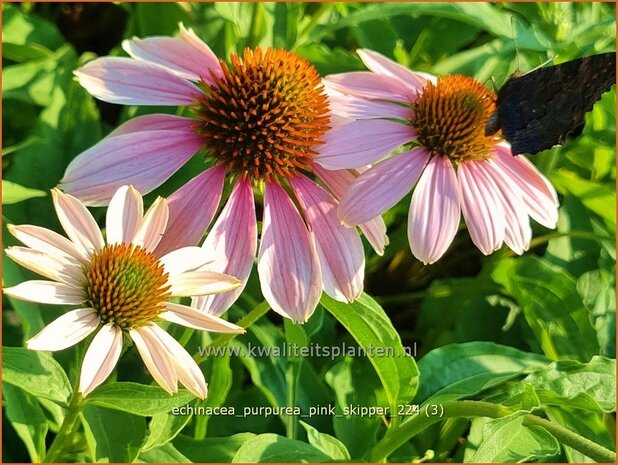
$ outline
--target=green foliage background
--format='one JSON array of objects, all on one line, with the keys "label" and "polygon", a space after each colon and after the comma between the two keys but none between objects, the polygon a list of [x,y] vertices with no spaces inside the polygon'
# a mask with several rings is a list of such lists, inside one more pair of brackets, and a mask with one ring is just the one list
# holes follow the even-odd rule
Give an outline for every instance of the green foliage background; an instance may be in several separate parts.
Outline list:
[{"label": "green foliage background", "polygon": [[[228,342],[243,351],[252,345],[390,345],[401,355],[404,345],[418,349],[418,364],[410,357],[381,358],[347,357],[326,358],[212,357],[203,362],[211,394],[202,406],[299,406],[305,414],[310,406],[336,404],[339,412],[348,404],[391,407],[393,412],[408,404],[422,404],[420,414],[387,417],[329,416],[296,419],[286,416],[171,416],[171,407],[197,403],[185,390],[172,398],[153,385],[134,349],[125,353],[115,376],[90,396],[65,461],[217,462],[372,460],[409,461],[590,461],[549,428],[530,423],[530,412],[615,451],[615,148],[616,108],[614,88],[589,112],[583,136],[540,154],[532,160],[550,178],[561,196],[560,220],[556,232],[535,225],[531,251],[516,258],[505,248],[486,258],[472,244],[465,230],[459,234],[444,259],[427,268],[413,258],[406,243],[407,197],[385,216],[391,243],[381,258],[367,248],[366,293],[357,303],[345,306],[326,297],[310,321],[300,328],[271,314],[256,321],[245,335]],[[216,3],[3,4],[3,246],[14,244],[4,225],[28,223],[60,230],[48,191],[58,183],[69,161],[122,122],[136,115],[175,109],[122,107],[95,102],[72,77],[72,71],[98,54],[124,55],[119,45],[123,37],[176,34],[179,20],[194,28],[221,58],[255,45],[289,48],[308,59],[324,74],[363,69],[353,50],[360,47],[374,49],[413,69],[439,74],[462,73],[499,88],[511,73],[615,49],[615,4],[605,3]],[[40,461],[63,420],[75,373],[78,348],[51,354],[26,351],[23,342],[66,309],[3,299],[3,462]],[[252,276],[247,290],[228,314],[236,322],[262,301],[256,277]],[[170,193],[203,168],[198,155],[145,201]],[[169,328],[191,353],[212,342],[209,336]],[[12,285],[35,276],[3,257],[3,285]],[[443,419],[425,414],[424,405],[439,406],[447,413]],[[480,401],[471,414],[461,399]],[[95,209],[95,216],[101,220],[105,210]]]}]

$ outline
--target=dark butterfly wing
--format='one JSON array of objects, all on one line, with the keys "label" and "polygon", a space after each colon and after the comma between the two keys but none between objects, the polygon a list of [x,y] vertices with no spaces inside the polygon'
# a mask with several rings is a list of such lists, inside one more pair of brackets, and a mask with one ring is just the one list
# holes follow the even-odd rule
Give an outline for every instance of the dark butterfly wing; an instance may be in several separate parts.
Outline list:
[{"label": "dark butterfly wing", "polygon": [[594,104],[616,81],[616,54],[614,52],[582,58],[554,66],[539,69],[522,76],[510,78],[498,92],[497,124],[495,120],[485,128],[488,135],[500,128],[504,137],[511,145],[513,154],[527,153],[533,154],[563,143],[567,135],[583,127],[585,114],[591,110]]}]

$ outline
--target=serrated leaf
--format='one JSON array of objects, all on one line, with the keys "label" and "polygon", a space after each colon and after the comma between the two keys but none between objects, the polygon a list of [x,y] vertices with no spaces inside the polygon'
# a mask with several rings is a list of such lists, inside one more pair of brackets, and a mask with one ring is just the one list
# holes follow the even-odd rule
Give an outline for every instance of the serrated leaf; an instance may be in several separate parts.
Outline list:
[{"label": "serrated leaf", "polygon": [[62,367],[48,353],[29,350],[25,348],[9,347],[2,347],[2,374],[3,382],[14,385],[36,397],[42,397],[53,401],[60,405],[65,406],[72,391],[69,381]]},{"label": "serrated leaf", "polygon": [[177,436],[192,418],[192,415],[176,415],[168,413],[158,413],[153,415],[153,417],[148,426],[149,433],[146,442],[142,447],[142,451],[147,451],[151,449],[159,448],[167,444]]},{"label": "serrated leaf", "polygon": [[289,439],[276,434],[268,433],[259,435],[244,443],[236,453],[231,461],[234,463],[254,463],[277,462],[297,462],[301,463],[320,462],[329,462],[333,459],[311,445],[301,441]]},{"label": "serrated leaf", "polygon": [[336,438],[328,434],[319,432],[318,430],[309,424],[301,420],[300,423],[306,431],[308,439],[310,444],[330,457],[335,460],[346,461],[350,460],[351,458],[348,450],[344,444]]},{"label": "serrated leaf", "polygon": [[156,448],[141,452],[138,458],[137,462],[154,463],[160,464],[163,463],[193,463],[175,448],[170,442]]},{"label": "serrated leaf", "polygon": [[101,406],[116,410],[119,410],[140,416],[151,416],[158,413],[170,412],[172,408],[184,405],[196,398],[189,391],[181,390],[175,395],[170,395],[159,387],[128,382],[117,382],[115,383],[106,384],[93,391],[86,399],[86,403]]},{"label": "serrated leaf", "polygon": [[252,433],[241,433],[226,437],[220,437],[206,438],[202,440],[197,440],[180,434],[174,441],[173,444],[179,452],[195,463],[229,463],[242,445],[257,436]]}]

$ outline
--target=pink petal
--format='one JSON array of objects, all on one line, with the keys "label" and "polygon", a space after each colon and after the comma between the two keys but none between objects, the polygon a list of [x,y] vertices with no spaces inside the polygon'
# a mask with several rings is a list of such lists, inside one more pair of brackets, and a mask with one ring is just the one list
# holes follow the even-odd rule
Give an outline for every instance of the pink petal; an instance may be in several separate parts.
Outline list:
[{"label": "pink petal", "polygon": [[211,294],[216,294],[229,291],[240,286],[241,282],[235,277],[212,271],[189,271],[177,275],[171,276],[169,280],[171,295],[175,297],[182,297],[197,296]]},{"label": "pink petal", "polygon": [[363,290],[364,268],[364,252],[361,240],[355,229],[343,227],[337,216],[337,201],[320,187],[305,176],[301,175],[290,179],[290,183],[302,208],[305,217],[315,238],[320,264],[324,289],[329,295],[338,300],[346,302],[350,302],[359,297]]},{"label": "pink petal", "polygon": [[186,28],[183,23],[179,23],[180,35],[180,39],[191,45],[196,49],[199,50],[202,55],[202,62],[208,67],[210,72],[214,74],[219,78],[223,76],[223,72],[219,60],[209,46],[195,34],[192,28]]},{"label": "pink petal", "polygon": [[64,314],[49,324],[41,331],[27,342],[28,349],[37,350],[58,351],[72,346],[83,340],[94,331],[96,330],[100,322],[100,318],[96,310],[92,308],[81,308],[83,309],[74,310]]},{"label": "pink petal", "polygon": [[132,186],[122,186],[116,192],[112,198],[108,207],[106,217],[106,231],[108,244],[125,243],[131,243],[136,232],[142,220],[143,212],[143,203],[142,198],[138,191]]},{"label": "pink petal", "polygon": [[168,203],[170,214],[167,230],[157,248],[157,254],[161,255],[178,248],[197,244],[210,224],[218,208],[222,194],[225,175],[225,168],[221,165],[209,169],[199,174],[172,194],[168,199]]},{"label": "pink petal", "polygon": [[[349,170],[335,170],[333,171],[327,170],[315,164],[313,168],[315,173],[320,179],[338,199],[341,199],[346,192],[356,179],[356,175]],[[386,227],[382,218],[378,217],[358,226],[361,230],[376,253],[382,256],[386,246],[390,242],[386,233]]]},{"label": "pink petal", "polygon": [[434,263],[445,253],[456,234],[460,218],[460,205],[456,175],[453,167],[448,157],[435,156],[429,162],[420,178],[412,196],[409,213],[408,224],[408,238],[413,255],[426,264]]},{"label": "pink petal", "polygon": [[548,228],[555,228],[558,218],[558,200],[555,190],[549,181],[523,156],[512,156],[508,147],[501,145],[497,145],[495,155],[493,159],[496,163],[502,167],[511,180],[512,185],[515,189],[519,190],[524,201],[528,207],[530,216],[539,223]]},{"label": "pink petal", "polygon": [[399,202],[412,188],[417,181],[430,157],[429,153],[424,148],[417,148],[395,155],[391,158],[387,159],[372,167],[359,176],[352,186],[343,197],[338,210],[339,216],[344,225],[353,226],[363,223],[379,216]]},{"label": "pink petal", "polygon": [[122,330],[112,323],[108,323],[101,328],[92,341],[86,352],[82,365],[79,390],[85,397],[99,385],[104,382],[116,365],[122,351]]},{"label": "pink petal", "polygon": [[159,317],[166,320],[183,326],[205,331],[236,334],[240,334],[245,332],[244,328],[238,326],[211,314],[202,312],[190,307],[184,305],[168,302],[165,304],[167,311],[159,313]]},{"label": "pink petal", "polygon": [[258,272],[263,295],[273,309],[278,313],[297,322],[306,322],[317,306],[322,291],[322,280],[315,242],[287,193],[276,183],[270,182],[266,184],[264,199],[264,212],[261,243],[258,255]]},{"label": "pink petal", "polygon": [[96,222],[88,210],[79,200],[72,196],[63,193],[57,189],[52,189],[52,197],[57,215],[60,222],[67,235],[81,252],[88,256],[95,251],[97,251],[104,247],[104,241],[100,230]]},{"label": "pink petal", "polygon": [[504,208],[496,188],[492,180],[485,175],[485,171],[480,166],[484,161],[465,161],[460,163],[457,174],[460,190],[462,212],[473,242],[484,254],[488,255],[500,248],[504,240],[506,226]]},{"label": "pink petal", "polygon": [[399,80],[382,75],[369,72],[361,71],[359,72],[349,72],[330,75],[324,78],[325,85],[329,88],[344,94],[360,97],[398,102],[405,104],[409,103],[413,95],[408,86],[402,84]]},{"label": "pink petal", "polygon": [[149,332],[156,336],[169,355],[179,381],[191,392],[201,399],[204,399],[207,395],[207,385],[203,374],[198,365],[189,354],[177,341],[161,328],[154,324],[147,327]]},{"label": "pink petal", "polygon": [[315,162],[327,169],[356,168],[365,166],[378,160],[395,149],[415,138],[415,132],[411,126],[385,120],[361,120],[342,126],[329,130],[324,138],[324,145],[318,148],[318,153],[315,158]]},{"label": "pink petal", "polygon": [[84,278],[81,263],[72,258],[58,257],[46,254],[36,250],[24,247],[15,246],[5,249],[6,255],[19,264],[31,270],[40,275],[59,282],[65,283],[77,288],[81,286]]},{"label": "pink petal", "polygon": [[4,293],[12,297],[22,300],[31,302],[58,305],[78,305],[83,303],[86,299],[83,290],[67,284],[41,280],[33,280],[23,282],[15,286],[4,289]]},{"label": "pink petal", "polygon": [[90,94],[99,99],[111,103],[129,105],[193,105],[200,94],[200,90],[192,84],[160,66],[123,57],[105,57],[93,60],[74,72],[80,83]]},{"label": "pink petal", "polygon": [[359,49],[357,52],[364,64],[372,71],[383,76],[395,79],[405,86],[411,91],[413,95],[417,94],[422,90],[426,83],[427,79],[422,75],[415,73],[410,70],[379,53],[368,49]]},{"label": "pink petal", "polygon": [[42,253],[58,257],[77,260],[85,264],[89,263],[89,259],[86,256],[83,251],[79,251],[73,243],[64,237],[55,232],[45,228],[31,225],[17,225],[8,224],[7,227],[10,233],[21,242],[29,247]]},{"label": "pink petal", "polygon": [[194,246],[190,246],[174,250],[166,254],[160,258],[159,263],[163,265],[164,269],[169,275],[170,277],[189,271],[194,271],[208,263],[212,262],[214,259],[212,252],[206,250],[200,247]]},{"label": "pink petal", "polygon": [[166,200],[162,197],[158,197],[145,214],[134,236],[132,243],[140,246],[149,251],[154,251],[166,230],[169,216],[169,212]]},{"label": "pink petal", "polygon": [[131,119],[122,124],[107,135],[106,138],[146,131],[157,131],[161,130],[182,131],[187,133],[191,133],[196,123],[195,119],[172,115],[162,114],[148,114],[150,115],[139,116]]},{"label": "pink petal", "polygon": [[67,168],[61,186],[64,190],[78,197],[89,205],[106,205],[119,187],[130,183],[143,195],[158,187],[180,168],[201,148],[202,139],[187,129],[182,131],[178,130],[162,130],[137,132],[104,139],[102,141],[73,159]]},{"label": "pink petal", "polygon": [[164,390],[170,394],[175,394],[178,390],[177,386],[178,378],[173,362],[173,358],[163,343],[158,337],[158,333],[155,328],[159,329],[155,324],[151,323],[144,326],[136,327],[132,328],[129,332],[131,338],[134,342],[143,361],[153,378]]},{"label": "pink petal", "polygon": [[213,53],[206,54],[186,41],[169,37],[150,37],[145,39],[124,40],[121,47],[133,58],[160,65],[181,78],[199,82],[201,78],[211,82],[210,68],[220,72],[220,65]]},{"label": "pink petal", "polygon": [[216,295],[197,297],[193,299],[192,306],[215,315],[219,315],[226,311],[236,300],[245,287],[251,271],[257,248],[257,225],[253,191],[249,180],[241,178],[236,184],[229,199],[203,244],[202,247],[213,254],[215,260],[207,265],[204,269],[223,273],[237,277],[241,281],[241,285],[232,291]]},{"label": "pink petal", "polygon": [[329,95],[329,105],[332,113],[338,116],[346,118],[361,119],[392,118],[406,120],[410,120],[412,116],[412,112],[410,108],[396,104],[384,102],[374,101],[363,98],[331,92]]}]

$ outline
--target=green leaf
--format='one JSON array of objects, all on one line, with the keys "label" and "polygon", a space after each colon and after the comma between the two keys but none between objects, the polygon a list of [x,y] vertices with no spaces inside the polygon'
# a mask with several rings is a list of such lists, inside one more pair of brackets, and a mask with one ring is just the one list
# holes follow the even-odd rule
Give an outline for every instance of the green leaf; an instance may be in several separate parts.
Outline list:
[{"label": "green leaf", "polygon": [[578,291],[582,297],[585,305],[590,311],[594,319],[594,323],[601,349],[601,355],[608,356],[615,356],[616,350],[616,293],[615,270],[609,271],[601,269],[585,273],[578,279],[577,286]]},{"label": "green leaf", "polygon": [[551,457],[557,455],[561,449],[557,440],[543,428],[535,426],[528,427],[523,425],[525,412],[518,412],[502,418],[489,421],[484,425],[482,433],[482,440],[475,455],[472,459],[472,463],[482,463],[529,462]]},{"label": "green leaf", "polygon": [[303,9],[303,4],[299,2],[277,2],[273,4],[273,15],[274,19],[273,30],[273,47],[280,48],[292,49],[295,45],[298,32],[298,25]]},{"label": "green leaf", "polygon": [[568,358],[586,361],[599,352],[599,347],[595,330],[592,325],[590,314],[583,304],[582,299],[577,291],[575,279],[562,269],[554,267],[538,257],[527,256],[514,259],[503,259],[494,270],[492,276],[496,282],[501,283],[521,307],[527,321],[546,355],[551,359]]},{"label": "green leaf", "polygon": [[2,204],[10,204],[36,197],[44,197],[48,194],[43,191],[25,187],[10,181],[2,180]]},{"label": "green leaf", "polygon": [[66,405],[72,390],[68,379],[62,367],[47,353],[43,352],[31,351],[25,348],[9,347],[3,347],[2,352],[3,382],[13,385],[36,397],[42,397],[53,401],[62,406]]},{"label": "green leaf", "polygon": [[151,416],[158,413],[169,412],[172,408],[181,406],[187,404],[196,397],[188,391],[184,390],[180,390],[176,395],[170,395],[159,387],[128,382],[117,382],[115,383],[106,384],[93,391],[86,399],[86,403],[107,407],[111,409],[119,410],[141,416]]},{"label": "green leaf", "polygon": [[178,28],[178,22],[187,22],[190,18],[179,3],[148,3],[136,3],[134,6],[134,13],[131,17],[135,23],[136,31],[135,33],[141,37],[153,35],[176,35]]},{"label": "green leaf", "polygon": [[421,404],[429,400],[433,403],[445,402],[476,395],[483,391],[534,370],[543,368],[549,364],[549,360],[540,355],[526,352],[510,347],[487,342],[469,342],[471,343],[452,344],[433,350],[419,360],[419,368],[422,381],[415,402]]},{"label": "green leaf", "polygon": [[149,433],[146,442],[142,447],[142,451],[146,451],[157,448],[167,444],[177,436],[192,418],[192,415],[175,415],[167,413],[158,413],[153,415],[153,417],[148,426]]},{"label": "green leaf", "polygon": [[228,437],[212,438],[206,438],[202,440],[196,440],[180,434],[173,443],[177,450],[193,462],[198,463],[230,463],[237,451],[247,442],[257,436],[252,433],[240,433]]},{"label": "green leaf", "polygon": [[87,440],[93,455],[93,461],[111,463],[129,463],[134,461],[138,454],[146,432],[145,419],[137,416],[93,405],[86,405],[83,410],[84,426]]},{"label": "green leaf", "polygon": [[329,462],[333,459],[311,445],[301,441],[289,439],[272,433],[268,433],[259,435],[244,443],[236,453],[231,461],[234,463],[253,463],[276,462],[298,462],[302,463],[317,462]]},{"label": "green leaf", "polygon": [[360,345],[366,349],[368,358],[374,367],[384,387],[390,406],[396,411],[398,405],[407,404],[414,396],[417,390],[419,373],[414,359],[405,353],[399,334],[382,308],[368,295],[364,294],[353,303],[345,304],[337,301],[324,294],[321,300],[322,305],[341,323]]},{"label": "green leaf", "polygon": [[34,44],[42,45],[49,49],[55,49],[61,45],[64,41],[62,35],[52,23],[39,18],[35,15],[23,13],[20,9],[12,5],[3,5],[2,16],[2,42],[21,45]]},{"label": "green leaf", "polygon": [[146,451],[142,451],[139,455],[139,460],[148,463],[155,463],[159,464],[164,463],[191,463],[191,461],[177,450],[170,442],[156,448]]},{"label": "green leaf", "polygon": [[336,438],[330,435],[320,432],[315,428],[309,424],[303,421],[299,422],[303,426],[307,433],[308,439],[310,444],[330,457],[335,460],[344,461],[349,461],[351,458],[348,450],[344,444]]},{"label": "green leaf", "polygon": [[7,383],[3,385],[2,392],[6,416],[11,424],[24,443],[32,462],[42,462],[45,455],[46,447],[45,440],[48,430],[47,420],[43,411],[36,398],[17,388]]}]

